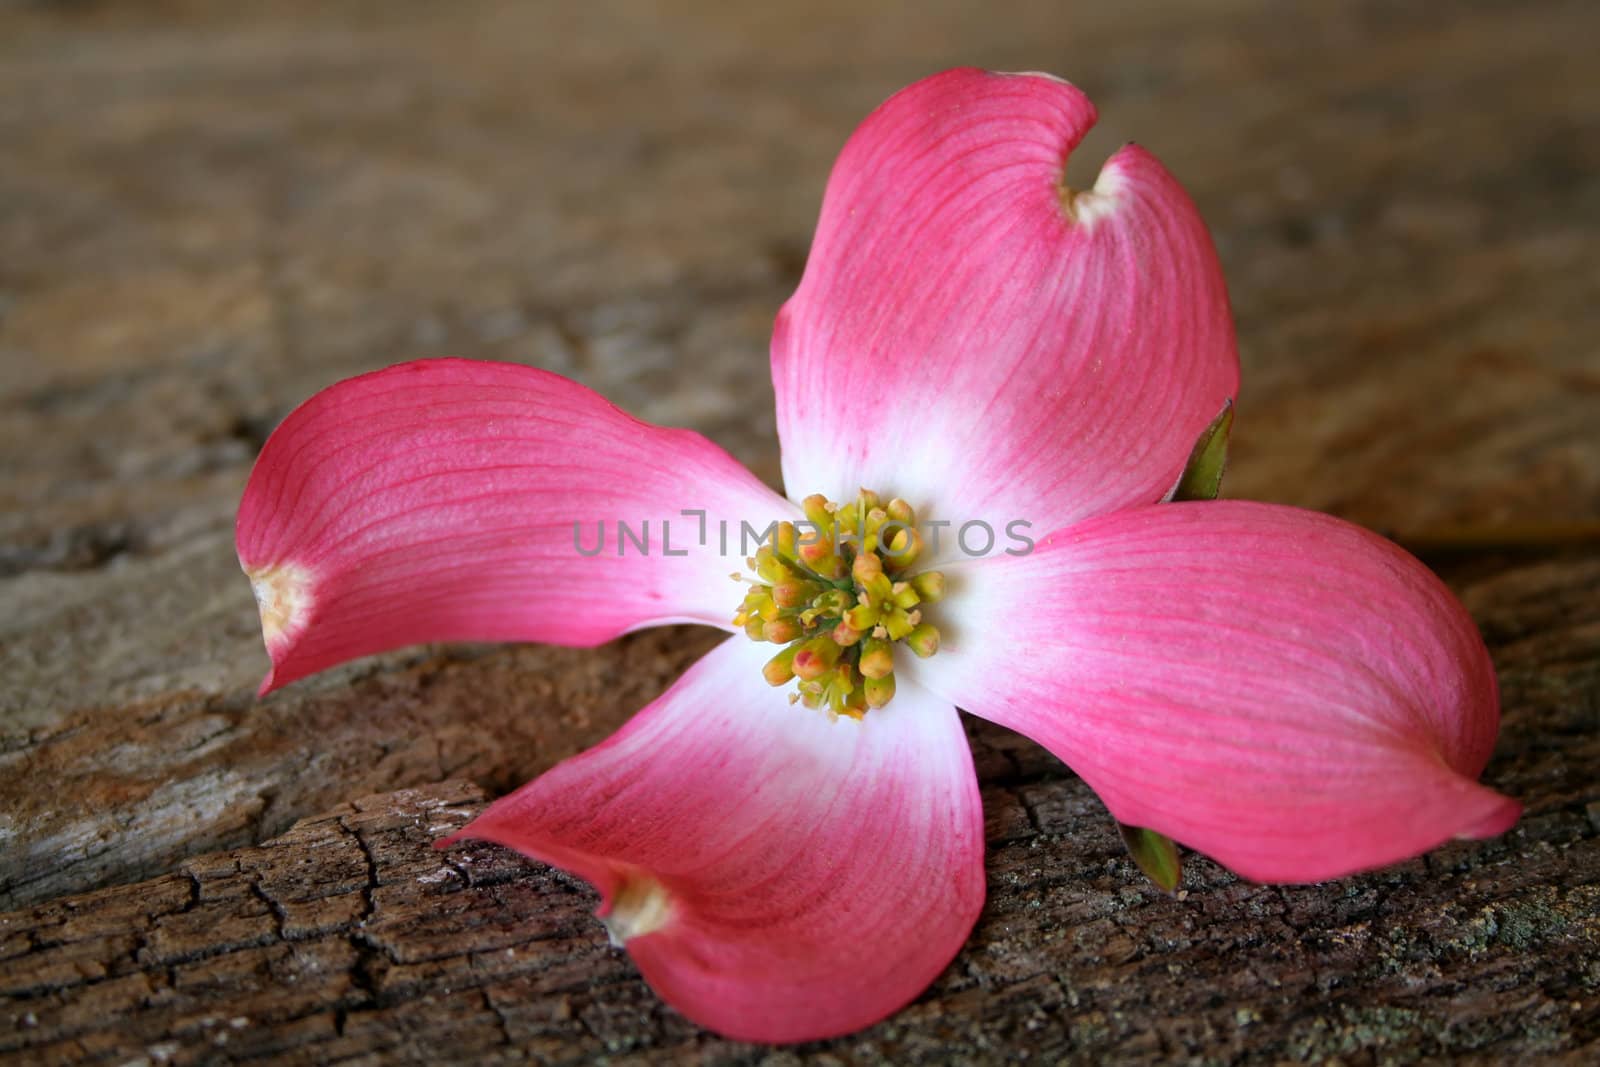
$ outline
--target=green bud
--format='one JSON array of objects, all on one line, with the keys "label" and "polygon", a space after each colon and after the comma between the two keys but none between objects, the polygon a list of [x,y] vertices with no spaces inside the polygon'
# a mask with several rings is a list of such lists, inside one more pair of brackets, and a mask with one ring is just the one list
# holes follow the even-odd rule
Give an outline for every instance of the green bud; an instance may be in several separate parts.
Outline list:
[{"label": "green bud", "polygon": [[818,535],[813,539],[800,541],[797,549],[799,561],[820,574],[825,568],[821,565],[832,553],[831,547],[825,534]]},{"label": "green bud", "polygon": [[906,645],[920,658],[929,658],[938,651],[940,643],[939,631],[932,624],[924,623],[915,627],[905,638]]},{"label": "green bud", "polygon": [[787,564],[779,558],[771,547],[764,546],[756,553],[756,573],[764,581],[770,584],[774,584],[785,581],[793,577],[792,572]]},{"label": "green bud", "polygon": [[793,660],[794,673],[804,681],[818,680],[831,671],[838,660],[840,648],[829,636],[824,635],[805,642],[796,653]]},{"label": "green bud", "polygon": [[1169,838],[1149,829],[1119,823],[1118,828],[1129,853],[1141,870],[1156,886],[1169,893],[1175,892],[1181,880],[1181,860],[1176,844]]},{"label": "green bud", "polygon": [[799,534],[796,524],[786,521],[779,524],[777,529],[774,548],[778,555],[787,560],[794,561],[798,559],[797,548]]},{"label": "green bud", "polygon": [[879,535],[882,528],[889,518],[886,512],[881,508],[874,508],[866,514],[866,531],[871,542],[872,549],[876,551],[880,545],[881,539]]},{"label": "green bud", "polygon": [[911,584],[923,602],[931,604],[936,603],[943,599],[946,591],[945,577],[940,571],[928,571],[917,575],[911,579]]},{"label": "green bud", "polygon": [[764,623],[762,631],[764,640],[778,644],[784,644],[794,640],[801,636],[802,630],[798,622],[793,617],[781,617]]},{"label": "green bud", "polygon": [[800,646],[796,643],[784,649],[767,661],[763,668],[763,675],[766,681],[774,687],[781,686],[794,679],[793,661]]},{"label": "green bud", "polygon": [[1211,500],[1216,498],[1226,466],[1227,453],[1233,417],[1232,398],[1225,402],[1222,410],[1196,441],[1178,485],[1172,496],[1173,501]]},{"label": "green bud", "polygon": [[891,673],[879,678],[866,678],[863,685],[864,695],[867,705],[872,708],[880,708],[887,704],[894,696],[896,687],[894,675]]},{"label": "green bud", "polygon": [[877,555],[869,552],[862,552],[856,556],[851,569],[852,577],[858,585],[865,586],[872,580],[874,576],[883,575],[883,563]]},{"label": "green bud", "polygon": [[801,507],[807,519],[817,527],[821,533],[825,535],[832,525],[834,517],[834,511],[830,509],[830,502],[822,494],[812,494],[802,500]]},{"label": "green bud", "polygon": [[795,608],[807,603],[821,590],[817,583],[790,578],[774,584],[771,588],[770,595],[773,601],[782,608]]},{"label": "green bud", "polygon": [[890,565],[899,571],[911,567],[923,552],[924,542],[919,533],[910,527],[896,530],[886,550]]},{"label": "green bud", "polygon": [[869,638],[862,644],[862,652],[858,668],[867,679],[882,678],[892,674],[894,665],[892,648],[888,642],[877,638]]},{"label": "green bud", "polygon": [[861,524],[862,512],[858,511],[856,503],[850,502],[839,507],[834,515],[835,527],[843,532],[847,532],[853,537],[857,535]]}]

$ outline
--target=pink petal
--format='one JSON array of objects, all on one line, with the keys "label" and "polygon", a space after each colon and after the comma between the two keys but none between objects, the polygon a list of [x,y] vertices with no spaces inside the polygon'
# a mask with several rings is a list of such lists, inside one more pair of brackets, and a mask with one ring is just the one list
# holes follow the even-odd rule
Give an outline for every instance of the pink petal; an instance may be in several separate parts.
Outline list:
[{"label": "pink petal", "polygon": [[694,1021],[729,1037],[782,1043],[848,1033],[889,1015],[921,992],[952,959],[977,919],[984,897],[982,809],[967,744],[955,710],[911,686],[900,688],[892,704],[857,721],[789,704],[785,693],[764,683],[759,669],[772,650],[737,636],[710,653],[665,694],[604,744],[559,766],[490,808],[459,835],[498,842],[577,874],[598,887],[604,898],[598,912],[661,997]]},{"label": "pink petal", "polygon": [[771,351],[786,488],[793,498],[816,491],[841,500],[862,486],[903,497],[940,520],[1029,520],[1040,533],[1116,507],[1157,501],[1172,488],[1197,437],[1238,389],[1238,364],[1224,283],[1210,238],[1190,199],[1150,153],[1129,144],[1107,161],[1093,190],[1062,206],[1065,159],[1096,120],[1094,107],[1076,87],[1044,75],[1000,75],[964,68],[929,78],[897,94],[870,116],[847,144],[830,179],[806,274],[778,319]]},{"label": "pink petal", "polygon": [[1514,824],[1520,806],[1476,782],[1494,746],[1499,721],[1493,665],[1470,617],[1438,579],[1398,547],[1358,527],[1323,515],[1266,504],[1225,501],[1143,507],[1088,521],[1042,541],[1031,556],[978,561],[950,571],[948,638],[937,657],[914,665],[917,680],[948,700],[1032,737],[1062,758],[1096,790],[1117,820],[1167,834],[1254,880],[1299,882],[1334,877],[1407,859],[1456,836],[1490,836]]},{"label": "pink petal", "polygon": [[[295,410],[269,439],[251,475],[236,521],[238,558],[255,585],[272,666],[262,692],[348,659],[413,643],[442,640],[524,640],[583,646],[598,644],[628,630],[674,620],[727,626],[742,591],[727,575],[742,566],[738,525],[792,517],[794,510],[720,449],[696,433],[645,425],[581,385],[547,372],[514,364],[442,360],[405,364],[336,384]],[[648,554],[618,536],[619,519],[637,536],[649,524]],[[722,552],[717,518],[731,519],[730,552]],[[699,544],[700,519],[681,510],[707,510],[706,545]],[[663,524],[670,521],[671,556],[663,552]]]}]

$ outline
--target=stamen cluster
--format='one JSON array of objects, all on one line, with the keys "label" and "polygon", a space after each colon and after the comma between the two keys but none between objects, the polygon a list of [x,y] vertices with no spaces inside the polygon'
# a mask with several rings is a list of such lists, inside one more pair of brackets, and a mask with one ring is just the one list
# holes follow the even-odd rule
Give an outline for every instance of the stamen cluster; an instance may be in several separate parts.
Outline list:
[{"label": "stamen cluster", "polygon": [[764,666],[764,677],[775,687],[799,679],[791,701],[857,718],[890,702],[895,692],[894,645],[902,643],[919,657],[930,657],[939,649],[939,630],[923,619],[922,606],[938,602],[945,593],[945,578],[939,571],[910,572],[924,549],[913,508],[899,497],[884,504],[876,493],[863,489],[853,501],[840,505],[814,494],[801,502],[807,519],[805,531],[789,521],[777,525],[774,538],[746,561],[756,578],[734,575],[751,586],[732,622],[753,639],[786,646]]}]

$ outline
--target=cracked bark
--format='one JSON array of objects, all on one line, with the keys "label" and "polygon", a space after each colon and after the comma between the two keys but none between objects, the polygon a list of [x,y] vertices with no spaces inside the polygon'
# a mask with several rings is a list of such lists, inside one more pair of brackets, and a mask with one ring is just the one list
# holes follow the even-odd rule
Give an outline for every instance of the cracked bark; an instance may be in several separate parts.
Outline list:
[{"label": "cracked bark", "polygon": [[[1575,803],[1533,816],[1501,842],[1453,845],[1405,866],[1323,887],[1253,887],[1190,855],[1185,890],[1169,897],[1141,881],[1094,796],[1046,754],[994,727],[972,729],[984,792],[989,844],[990,901],[971,942],[919,1003],[862,1035],[800,1049],[851,1062],[962,1062],[1024,1048],[1048,1063],[1204,1056],[1214,1060],[1418,1059],[1445,1056],[1484,1063],[1520,1059],[1579,1062],[1595,1048],[1594,949],[1600,934],[1600,860],[1594,819]],[[493,846],[474,843],[441,853],[431,843],[463,825],[485,802],[477,786],[457,782],[369,797],[305,821],[263,846],[191,859],[173,876],[59,900],[0,917],[0,1055],[36,1064],[91,1059],[228,1062],[261,1058],[314,1063],[375,1054],[387,1062],[578,1062],[604,1055],[624,1061],[767,1062],[767,1050],[709,1038],[658,1002],[590,915],[597,898],[583,883]]]}]

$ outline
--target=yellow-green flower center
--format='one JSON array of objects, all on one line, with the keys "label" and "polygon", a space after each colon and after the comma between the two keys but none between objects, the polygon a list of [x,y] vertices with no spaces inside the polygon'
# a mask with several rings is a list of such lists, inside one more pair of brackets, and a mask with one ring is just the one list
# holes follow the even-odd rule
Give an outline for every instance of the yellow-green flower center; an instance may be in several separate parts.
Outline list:
[{"label": "yellow-green flower center", "polygon": [[732,621],[752,639],[785,646],[765,665],[764,676],[775,687],[799,680],[792,701],[856,718],[891,701],[895,693],[894,648],[902,643],[920,658],[934,655],[939,645],[939,631],[923,617],[923,607],[943,599],[945,579],[939,571],[912,572],[924,546],[912,507],[898,497],[884,504],[874,492],[863,489],[854,500],[841,505],[814,494],[802,502],[806,523],[779,523],[774,539],[746,562],[756,577],[734,576],[751,586]]}]

